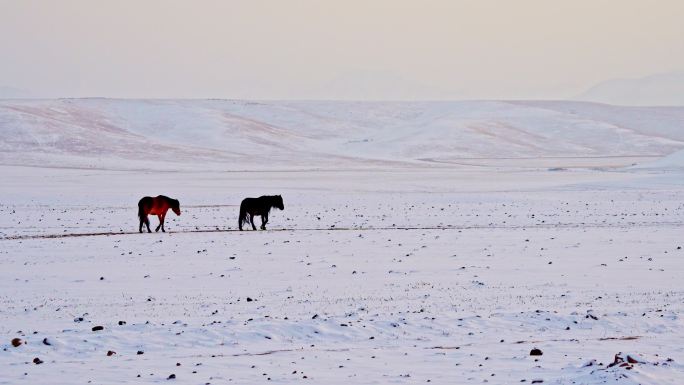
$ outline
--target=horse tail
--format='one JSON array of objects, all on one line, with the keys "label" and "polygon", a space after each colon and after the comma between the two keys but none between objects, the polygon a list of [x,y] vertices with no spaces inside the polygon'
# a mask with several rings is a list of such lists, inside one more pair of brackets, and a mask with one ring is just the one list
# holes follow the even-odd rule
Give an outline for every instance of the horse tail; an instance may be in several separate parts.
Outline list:
[{"label": "horse tail", "polygon": [[138,205],[139,209],[138,212],[138,216],[141,221],[144,221],[145,215],[145,211],[143,207],[143,203],[142,200],[141,200]]},{"label": "horse tail", "polygon": [[243,201],[240,206],[239,215],[238,224],[239,228],[246,220],[247,213],[246,212],[244,201]]}]

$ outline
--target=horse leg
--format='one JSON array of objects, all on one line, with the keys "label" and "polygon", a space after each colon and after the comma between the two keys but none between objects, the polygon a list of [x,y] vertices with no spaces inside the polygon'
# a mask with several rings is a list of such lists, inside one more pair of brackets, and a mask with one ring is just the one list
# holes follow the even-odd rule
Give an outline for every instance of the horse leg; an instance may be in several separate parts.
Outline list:
[{"label": "horse leg", "polygon": [[149,217],[146,214],[145,219],[145,223],[149,234],[150,233],[151,233]]},{"label": "horse leg", "polygon": [[160,223],[162,232],[165,232],[164,224],[165,220],[165,217],[166,213],[165,213],[161,215],[160,219]]},{"label": "horse leg", "polygon": [[145,219],[142,217],[140,217],[139,220],[140,221],[139,226],[139,232],[142,233],[143,231],[143,224],[145,223]]},{"label": "horse leg", "polygon": [[253,229],[253,230],[257,230],[255,225],[254,222],[254,215],[250,214],[250,223]]},{"label": "horse leg", "polygon": [[157,214],[159,221],[159,225],[156,227],[155,232],[158,232],[162,225],[162,216],[160,213],[158,216]]},{"label": "horse leg", "polygon": [[262,225],[261,223],[261,228],[262,230],[266,230],[266,223],[268,222],[268,218],[267,215],[262,215],[261,217]]}]

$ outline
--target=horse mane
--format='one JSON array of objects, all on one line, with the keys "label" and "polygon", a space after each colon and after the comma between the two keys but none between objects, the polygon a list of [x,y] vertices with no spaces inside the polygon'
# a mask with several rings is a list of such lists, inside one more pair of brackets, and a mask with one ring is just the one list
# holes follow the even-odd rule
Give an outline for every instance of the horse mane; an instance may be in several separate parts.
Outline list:
[{"label": "horse mane", "polygon": [[162,195],[161,195],[158,197],[164,200],[168,203],[170,207],[174,208],[178,208],[179,206],[179,202],[177,199],[173,199],[169,197]]},{"label": "horse mane", "polygon": [[270,213],[271,209],[275,207],[279,207],[277,205],[282,198],[280,196],[276,195],[268,195],[264,196],[261,196],[260,199],[266,200],[267,204],[267,213]]}]

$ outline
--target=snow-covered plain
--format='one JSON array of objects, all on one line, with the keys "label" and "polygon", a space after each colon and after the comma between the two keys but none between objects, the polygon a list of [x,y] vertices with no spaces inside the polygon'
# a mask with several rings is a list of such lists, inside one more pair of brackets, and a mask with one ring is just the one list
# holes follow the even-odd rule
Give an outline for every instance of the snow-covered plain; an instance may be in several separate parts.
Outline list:
[{"label": "snow-covered plain", "polygon": [[[0,384],[161,383],[408,383],[684,384],[684,239],[684,173],[674,152],[684,148],[684,108],[627,108],[585,103],[531,102],[378,103],[83,100],[0,101],[0,176]],[[167,216],[167,233],[137,234],[136,202],[141,196],[163,194],[180,199],[182,216]],[[237,206],[243,197],[282,193],[286,210],[272,212],[268,231],[237,232]],[[541,349],[543,356],[530,356],[531,349]]]}]

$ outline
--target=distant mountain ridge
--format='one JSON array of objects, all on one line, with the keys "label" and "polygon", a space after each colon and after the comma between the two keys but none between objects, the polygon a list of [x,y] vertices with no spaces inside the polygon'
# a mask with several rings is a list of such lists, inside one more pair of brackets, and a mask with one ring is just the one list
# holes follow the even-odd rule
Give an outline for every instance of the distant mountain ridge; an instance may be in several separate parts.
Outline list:
[{"label": "distant mountain ridge", "polygon": [[17,88],[5,86],[0,86],[0,99],[10,99],[25,98],[29,98],[33,96],[29,91]]},{"label": "distant mountain ridge", "polygon": [[684,106],[684,72],[672,72],[670,73],[658,74],[646,77],[633,79],[615,79],[602,82],[573,99],[585,101],[605,103],[616,105],[637,106]]},{"label": "distant mountain ridge", "polygon": [[310,92],[313,99],[318,100],[361,100],[376,101],[399,100],[407,101],[424,100],[453,100],[462,99],[462,95],[436,87],[432,87],[403,77],[395,73],[388,71],[357,70],[343,73],[333,79]]}]

